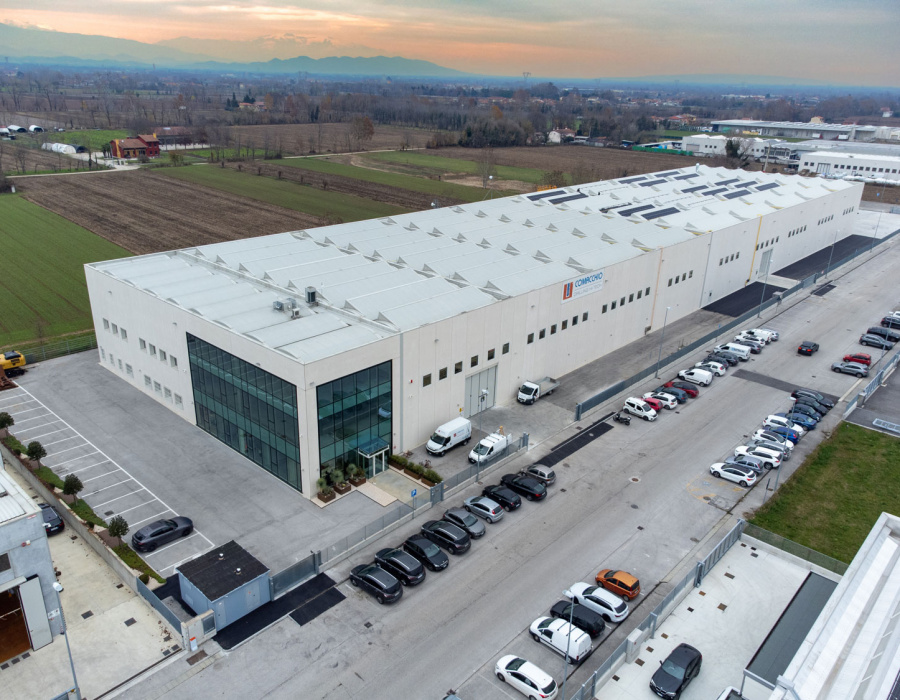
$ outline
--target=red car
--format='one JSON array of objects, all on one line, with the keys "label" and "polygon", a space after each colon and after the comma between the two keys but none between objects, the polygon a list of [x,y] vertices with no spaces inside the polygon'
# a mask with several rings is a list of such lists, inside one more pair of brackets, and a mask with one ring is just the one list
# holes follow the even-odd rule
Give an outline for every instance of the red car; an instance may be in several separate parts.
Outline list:
[{"label": "red car", "polygon": [[871,355],[864,353],[855,353],[843,356],[843,361],[848,362],[853,362],[867,366],[871,366],[872,360]]},{"label": "red car", "polygon": [[680,389],[693,398],[699,396],[699,390],[695,385],[676,379],[677,380],[672,380],[663,385],[666,387],[675,387]]},{"label": "red car", "polygon": [[648,397],[644,397],[642,400],[649,405],[655,410],[659,413],[662,410],[663,406],[662,402],[657,399],[652,398]]}]

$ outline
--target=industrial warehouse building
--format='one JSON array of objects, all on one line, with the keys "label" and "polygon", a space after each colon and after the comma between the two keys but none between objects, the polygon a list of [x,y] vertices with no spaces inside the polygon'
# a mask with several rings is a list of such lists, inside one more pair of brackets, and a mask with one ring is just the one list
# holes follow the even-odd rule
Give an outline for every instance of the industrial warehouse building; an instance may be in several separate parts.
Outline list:
[{"label": "industrial warehouse building", "polygon": [[[436,426],[456,416],[514,402],[517,388],[524,379],[563,375],[663,325],[703,307],[849,234],[863,188],[860,184],[711,168],[699,166],[346,224],[285,233],[87,265],[86,275],[103,366],[310,497],[321,469],[353,463],[365,465],[371,474],[383,468],[385,452],[407,450],[425,441]],[[487,401],[480,407],[477,397],[487,389]]]},{"label": "industrial warehouse building", "polygon": [[813,172],[828,177],[849,177],[889,181],[900,183],[900,156],[896,156],[862,153],[854,153],[830,151],[818,151],[814,152],[801,153],[798,162],[798,169]]},{"label": "industrial warehouse building", "polygon": [[832,140],[873,141],[877,138],[890,138],[891,128],[866,125],[827,124],[822,122],[788,122],[735,119],[733,120],[716,120],[710,122],[713,132],[726,133],[733,131],[757,133],[761,136],[780,138],[798,138]]}]

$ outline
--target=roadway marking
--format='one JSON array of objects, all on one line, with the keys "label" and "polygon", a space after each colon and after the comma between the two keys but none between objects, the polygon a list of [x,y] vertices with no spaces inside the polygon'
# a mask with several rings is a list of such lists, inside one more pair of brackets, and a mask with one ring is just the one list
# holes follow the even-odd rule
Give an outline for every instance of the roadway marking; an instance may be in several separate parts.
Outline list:
[{"label": "roadway marking", "polygon": [[85,444],[90,444],[80,435],[76,433],[75,435],[52,442],[43,446],[45,447],[76,438],[79,438],[83,440],[83,443],[79,447]]},{"label": "roadway marking", "polygon": [[[27,438],[30,441],[36,440],[43,437],[67,430],[67,428],[63,428],[59,429],[38,435],[31,436]],[[49,423],[36,427],[39,428],[44,427],[44,425],[50,425],[53,423]]]},{"label": "roadway marking", "polygon": [[[172,512],[174,515],[174,512],[168,509],[149,517],[131,524],[132,527],[145,522],[149,520],[157,519],[166,513]],[[144,505],[149,505],[153,501],[147,501],[134,508],[140,507]],[[127,510],[133,510],[133,508]],[[127,512],[126,510],[121,512]]]},{"label": "roadway marking", "polygon": [[[138,505],[124,510],[117,513],[119,515],[144,506],[149,505],[154,502],[152,501],[147,501],[143,502]],[[157,515],[162,515],[163,513],[168,511],[162,511],[164,512]],[[143,520],[136,522],[144,522]],[[144,520],[150,519],[149,517]],[[155,515],[150,517],[156,517]],[[136,523],[132,523],[133,526]]]},{"label": "roadway marking", "polygon": [[[115,473],[116,470],[112,470],[114,471],[107,472],[101,475],[87,479],[83,480],[84,485],[85,484],[93,480],[99,479],[104,477],[110,474]],[[121,483],[126,483],[124,482],[118,482]]]},{"label": "roadway marking", "polygon": [[[63,465],[83,458],[95,454],[99,453],[99,449],[94,451],[86,454],[57,464],[56,466],[59,467]],[[104,463],[100,462],[96,464]]]},{"label": "roadway marking", "polygon": [[[87,496],[92,496],[109,489],[118,486],[128,483],[129,479],[125,479],[125,480],[112,484],[106,487],[101,488],[95,491],[85,495]],[[99,508],[106,505],[111,502],[125,496],[120,496],[103,503],[97,504],[96,507]],[[136,491],[125,494],[126,496],[144,489],[142,487]]]},{"label": "roadway marking", "polygon": [[[38,420],[45,417],[48,414],[44,414],[44,415],[32,418],[25,419],[20,421],[17,421],[15,425],[19,426],[20,425],[25,422],[28,422],[34,420]],[[44,423],[46,424],[42,424],[37,428],[43,427],[44,425],[48,425],[51,423]]]},{"label": "roadway marking", "polygon": [[[67,473],[72,474],[76,474],[99,465],[107,463],[108,460],[103,460],[103,461],[95,463],[83,468],[75,470],[68,471]],[[75,461],[74,459],[69,461]],[[107,473],[112,473],[111,471]]]}]

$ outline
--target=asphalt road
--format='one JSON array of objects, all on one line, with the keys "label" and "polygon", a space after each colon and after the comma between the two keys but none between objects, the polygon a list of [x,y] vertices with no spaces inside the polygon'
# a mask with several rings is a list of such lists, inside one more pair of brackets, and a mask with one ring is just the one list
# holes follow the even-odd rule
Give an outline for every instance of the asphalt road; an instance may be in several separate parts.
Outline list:
[{"label": "asphalt road", "polygon": [[[545,614],[572,582],[591,579],[601,567],[628,569],[641,579],[643,591],[631,616],[580,668],[571,669],[567,697],[586,679],[631,627],[647,614],[680,568],[704,555],[716,540],[705,540],[716,527],[759,506],[766,495],[766,477],[750,491],[710,477],[708,466],[730,454],[758,426],[765,415],[786,409],[791,402],[779,382],[808,386],[839,397],[851,396],[860,385],[857,378],[830,372],[831,362],[856,349],[859,332],[899,304],[895,280],[900,269],[900,246],[892,245],[868,263],[833,281],[836,287],[824,296],[810,296],[766,324],[781,331],[781,339],[739,367],[749,372],[742,378],[731,371],[676,411],[666,411],[654,424],[634,420],[629,428],[618,425],[557,465],[558,480],[545,503],[527,503],[495,525],[462,556],[453,558],[447,571],[429,574],[422,586],[407,590],[397,605],[381,607],[373,599],[351,587],[345,578],[353,566],[370,560],[377,548],[399,543],[425,520],[440,514],[433,511],[329,571],[348,599],[301,628],[288,617],[194,676],[184,676],[174,688],[153,688],[152,697],[382,698],[440,698],[452,687],[466,700],[521,697],[493,676],[494,663],[507,652],[524,656],[562,681],[563,658],[532,641],[526,632],[533,619]],[[780,478],[785,480],[828,431],[839,423],[842,403],[798,446]],[[604,411],[598,412],[514,461],[516,466],[529,464],[597,419]],[[797,343],[809,339],[819,342],[822,349],[811,358],[796,355]],[[152,683],[126,692],[125,697],[146,697]],[[454,505],[477,491],[474,487],[445,504]],[[694,700],[690,688],[683,699]]]}]

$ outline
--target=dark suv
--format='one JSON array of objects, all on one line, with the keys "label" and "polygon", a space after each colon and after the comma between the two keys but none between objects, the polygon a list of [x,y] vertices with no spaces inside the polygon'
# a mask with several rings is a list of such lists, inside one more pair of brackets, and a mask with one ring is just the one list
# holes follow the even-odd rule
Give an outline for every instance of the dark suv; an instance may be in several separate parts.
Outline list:
[{"label": "dark suv", "polygon": [[866,333],[879,336],[893,343],[900,341],[900,333],[883,327],[877,326],[879,327],[871,327],[867,329]]},{"label": "dark suv", "polygon": [[375,564],[399,580],[401,584],[411,586],[421,583],[426,578],[425,570],[421,562],[410,554],[400,549],[387,548],[378,551],[375,557]]},{"label": "dark suv", "polygon": [[471,541],[468,534],[460,528],[447,521],[440,520],[438,521],[428,521],[422,525],[421,531],[422,535],[436,544],[446,549],[453,554],[462,554],[469,550],[471,545]]},{"label": "dark suv", "polygon": [[501,477],[501,484],[520,494],[530,501],[541,500],[545,498],[547,494],[547,489],[542,483],[532,477],[521,474],[506,474]]},{"label": "dark suv", "polygon": [[402,597],[403,591],[401,584],[394,576],[374,564],[358,565],[351,570],[350,581],[353,586],[361,588],[375,597],[379,604],[390,603],[397,601]]},{"label": "dark suv", "polygon": [[650,688],[658,696],[664,698],[678,698],[691,681],[699,674],[702,662],[702,655],[697,649],[687,644],[682,643],[675,648],[661,664],[660,668],[654,673],[650,682]]},{"label": "dark suv", "polygon": [[47,535],[53,535],[61,532],[65,529],[65,524],[55,509],[46,503],[38,504],[42,511],[44,525]]}]

